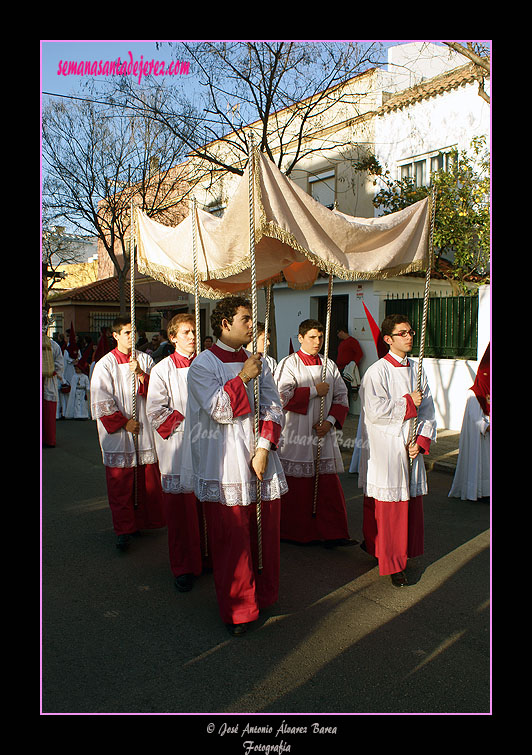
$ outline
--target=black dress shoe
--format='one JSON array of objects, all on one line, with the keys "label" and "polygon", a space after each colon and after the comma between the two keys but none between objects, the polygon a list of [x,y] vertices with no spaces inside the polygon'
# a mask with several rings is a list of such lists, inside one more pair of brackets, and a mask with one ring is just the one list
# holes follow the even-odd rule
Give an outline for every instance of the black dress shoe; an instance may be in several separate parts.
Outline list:
[{"label": "black dress shoe", "polygon": [[240,624],[226,624],[227,628],[230,634],[234,636],[240,636],[246,633],[248,627],[247,623],[242,623]]},{"label": "black dress shoe", "polygon": [[399,572],[391,575],[391,580],[393,585],[397,587],[403,587],[408,586],[408,581],[406,575],[403,570]]},{"label": "black dress shoe", "polygon": [[125,550],[129,547],[130,541],[130,535],[128,534],[122,534],[117,537],[116,546],[119,549],[123,551]]},{"label": "black dress shoe", "polygon": [[177,589],[181,592],[186,592],[191,590],[193,586],[194,582],[194,574],[188,573],[179,576],[175,578],[175,585]]}]

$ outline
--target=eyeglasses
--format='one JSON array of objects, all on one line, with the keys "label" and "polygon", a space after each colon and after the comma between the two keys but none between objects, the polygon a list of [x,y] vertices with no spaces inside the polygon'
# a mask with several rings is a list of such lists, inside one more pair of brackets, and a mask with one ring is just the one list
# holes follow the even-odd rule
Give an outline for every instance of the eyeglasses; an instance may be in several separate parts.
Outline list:
[{"label": "eyeglasses", "polygon": [[412,329],[408,330],[403,330],[396,333],[389,334],[393,337],[393,336],[399,336],[404,338],[409,335],[413,337],[415,335],[415,331]]}]

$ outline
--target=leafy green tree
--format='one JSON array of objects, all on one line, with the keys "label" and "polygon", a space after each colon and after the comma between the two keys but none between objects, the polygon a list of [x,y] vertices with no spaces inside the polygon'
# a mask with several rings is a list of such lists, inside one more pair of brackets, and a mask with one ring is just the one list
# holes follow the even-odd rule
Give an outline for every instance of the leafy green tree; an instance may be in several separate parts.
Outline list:
[{"label": "leafy green tree", "polygon": [[373,204],[387,214],[400,210],[426,197],[434,186],[436,190],[436,210],[434,236],[435,266],[439,269],[439,262],[443,257],[452,261],[452,269],[448,275],[462,290],[466,290],[465,281],[473,275],[479,284],[489,281],[490,215],[490,190],[489,155],[486,148],[486,138],[482,136],[472,139],[469,151],[451,151],[447,169],[431,172],[431,186],[416,186],[415,181],[412,177],[393,180],[389,171],[383,168],[373,154],[354,165],[355,169],[368,171],[374,178],[374,184],[382,183],[382,187],[374,197]]}]

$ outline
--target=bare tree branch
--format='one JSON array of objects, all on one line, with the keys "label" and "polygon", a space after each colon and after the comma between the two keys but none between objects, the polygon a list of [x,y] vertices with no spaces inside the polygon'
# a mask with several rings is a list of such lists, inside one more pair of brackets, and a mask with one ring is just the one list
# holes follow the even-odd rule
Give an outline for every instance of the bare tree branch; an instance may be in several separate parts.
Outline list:
[{"label": "bare tree branch", "polygon": [[182,201],[190,189],[189,176],[190,166],[183,162],[184,144],[156,120],[138,112],[126,114],[120,102],[103,104],[92,101],[52,102],[43,110],[43,170],[45,177],[43,196],[49,211],[83,233],[96,235],[111,261],[119,280],[121,311],[126,309],[126,280],[130,264],[130,220],[132,199],[150,216],[170,225],[180,221],[188,211]]},{"label": "bare tree branch", "polygon": [[476,54],[470,42],[467,48],[457,42],[442,42],[457,52],[470,59],[476,65],[483,69],[489,74],[490,72],[490,64],[488,60]]}]

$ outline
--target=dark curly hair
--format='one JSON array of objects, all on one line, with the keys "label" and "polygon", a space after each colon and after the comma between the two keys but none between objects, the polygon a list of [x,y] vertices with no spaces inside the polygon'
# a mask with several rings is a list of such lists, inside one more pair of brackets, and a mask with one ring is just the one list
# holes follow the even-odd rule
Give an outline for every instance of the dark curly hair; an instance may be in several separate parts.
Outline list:
[{"label": "dark curly hair", "polygon": [[251,310],[252,306],[250,301],[246,298],[242,296],[228,296],[218,302],[210,317],[211,323],[211,328],[215,337],[219,339],[222,334],[222,320],[226,319],[231,324],[234,316],[237,312],[239,307],[245,307]]}]

